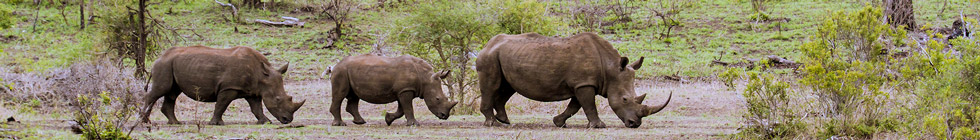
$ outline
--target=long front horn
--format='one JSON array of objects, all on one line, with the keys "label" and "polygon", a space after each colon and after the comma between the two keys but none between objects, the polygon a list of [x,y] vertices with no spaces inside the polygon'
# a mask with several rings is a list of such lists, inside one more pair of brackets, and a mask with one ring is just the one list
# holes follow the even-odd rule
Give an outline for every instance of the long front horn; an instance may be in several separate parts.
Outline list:
[{"label": "long front horn", "polygon": [[655,106],[648,106],[648,114],[644,115],[645,116],[651,115],[659,112],[667,106],[670,101],[672,97],[672,93],[671,91],[667,101],[661,105]]}]

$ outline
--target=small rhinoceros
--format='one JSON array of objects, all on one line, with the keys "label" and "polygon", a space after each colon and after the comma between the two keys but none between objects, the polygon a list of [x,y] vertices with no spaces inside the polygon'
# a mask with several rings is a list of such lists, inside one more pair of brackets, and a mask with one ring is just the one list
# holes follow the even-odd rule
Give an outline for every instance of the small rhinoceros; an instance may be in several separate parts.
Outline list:
[{"label": "small rhinoceros", "polygon": [[154,64],[151,70],[152,86],[149,93],[144,97],[145,104],[141,117],[143,122],[149,122],[149,115],[155,102],[161,97],[165,97],[161,110],[169,120],[167,124],[180,124],[174,113],[175,101],[181,93],[192,99],[203,102],[216,102],[213,115],[209,124],[216,125],[223,125],[222,115],[232,101],[241,98],[245,98],[250,106],[252,112],[258,120],[258,125],[270,122],[263,112],[262,107],[264,103],[271,114],[284,125],[293,121],[293,115],[306,101],[293,102],[291,96],[287,95],[284,89],[282,75],[287,71],[288,63],[278,69],[274,68],[262,54],[252,48],[244,47],[237,47],[225,49],[218,49],[201,46],[191,46],[189,47],[177,47],[166,50]]},{"label": "small rhinoceros", "polygon": [[331,70],[332,98],[330,110],[334,118],[333,126],[342,126],[346,125],[341,118],[340,110],[342,101],[347,98],[347,105],[346,109],[354,118],[353,123],[358,124],[365,124],[364,120],[360,115],[357,108],[360,100],[375,104],[384,104],[398,101],[398,110],[394,113],[386,113],[385,119],[387,126],[404,115],[407,120],[407,126],[419,125],[414,116],[412,101],[415,97],[422,98],[430,111],[440,119],[448,119],[451,110],[458,102],[448,100],[442,89],[442,80],[448,76],[449,71],[444,71],[437,73],[432,73],[433,67],[421,59],[410,56],[390,57],[380,56],[373,54],[362,54],[362,55],[346,57]]},{"label": "small rhinoceros", "polygon": [[481,92],[481,112],[486,118],[484,125],[489,126],[499,125],[510,122],[505,111],[505,104],[515,92],[533,100],[549,102],[561,101],[571,99],[565,111],[552,119],[557,127],[565,127],[565,121],[579,110],[583,109],[589,122],[587,127],[594,128],[602,128],[606,125],[599,119],[595,102],[595,96],[602,96],[607,98],[610,106],[626,127],[635,128],[642,124],[641,118],[658,112],[664,108],[670,100],[671,94],[665,103],[657,106],[647,106],[641,104],[646,95],[636,96],[633,83],[635,71],[640,68],[643,58],[630,64],[626,57],[621,57],[615,48],[605,40],[593,33],[584,33],[566,38],[553,38],[532,33],[516,35],[498,35],[491,39],[480,52],[476,64]]}]

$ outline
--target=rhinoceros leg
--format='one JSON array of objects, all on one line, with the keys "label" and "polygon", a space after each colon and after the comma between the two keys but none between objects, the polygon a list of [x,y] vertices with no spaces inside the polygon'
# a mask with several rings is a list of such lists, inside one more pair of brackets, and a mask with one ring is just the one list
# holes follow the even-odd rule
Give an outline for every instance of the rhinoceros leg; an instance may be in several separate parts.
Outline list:
[{"label": "rhinoceros leg", "polygon": [[181,124],[181,122],[177,120],[177,119],[175,115],[175,105],[176,100],[179,95],[180,94],[174,93],[170,93],[172,94],[168,94],[165,96],[163,104],[161,108],[161,112],[166,116],[168,120],[168,124]]},{"label": "rhinoceros leg", "polygon": [[236,99],[237,91],[231,90],[222,90],[224,91],[219,92],[212,117],[211,121],[208,123],[211,125],[224,125],[222,118],[223,113],[225,112],[227,108],[234,99]]},{"label": "rhinoceros leg", "polygon": [[569,102],[568,106],[566,107],[565,111],[554,117],[553,120],[554,124],[558,127],[567,127],[566,124],[566,120],[572,116],[580,110],[581,106],[576,98],[573,97]]},{"label": "rhinoceros leg", "polygon": [[596,93],[594,87],[581,87],[576,89],[575,98],[577,98],[579,103],[584,111],[589,121],[588,128],[605,128],[605,125],[598,116],[598,112],[596,107],[595,100]]},{"label": "rhinoceros leg", "polygon": [[[346,126],[346,124],[342,121],[341,112],[341,105],[344,100],[346,95],[347,95],[346,91],[340,90],[342,91],[335,90],[339,87],[334,87],[335,89],[332,98],[331,106],[330,107],[330,111],[334,118],[333,126]],[[343,92],[344,93],[339,93],[339,92]]]},{"label": "rhinoceros leg", "polygon": [[412,104],[412,100],[415,98],[415,94],[412,92],[401,92],[398,96],[398,102],[401,112],[404,112],[404,115],[407,121],[406,126],[418,126],[419,124],[417,120],[416,120],[414,116],[414,112]]},{"label": "rhinoceros leg", "polygon": [[245,98],[248,103],[250,107],[250,109],[253,114],[257,119],[256,125],[257,124],[265,124],[271,122],[264,113],[263,109],[263,105],[260,97],[253,97],[249,98]]},{"label": "rhinoceros leg", "polygon": [[504,124],[510,124],[510,122],[507,114],[505,109],[505,105],[512,95],[514,95],[515,91],[507,91],[504,89],[500,89],[497,94],[497,98],[495,98],[493,106],[496,112],[495,118],[499,121]]},{"label": "rhinoceros leg", "polygon": [[365,124],[366,122],[359,113],[358,106],[360,99],[355,96],[348,96],[347,100],[347,104],[346,111],[352,115],[354,120],[353,119],[353,123],[360,125],[361,124]]},{"label": "rhinoceros leg", "polygon": [[402,117],[404,114],[402,107],[404,107],[399,102],[398,107],[394,113],[386,112],[385,115],[385,121],[388,126],[390,126],[393,121],[397,119]]},{"label": "rhinoceros leg", "polygon": [[485,117],[484,127],[485,126],[501,126],[502,124],[496,120],[495,121],[494,109],[495,103],[492,101],[495,99],[496,95],[496,89],[481,88],[481,104],[480,108],[481,112]]},{"label": "rhinoceros leg", "polygon": [[[167,80],[163,78],[157,78],[159,79],[154,79],[154,83],[153,87],[149,93],[144,97],[144,107],[142,108],[141,117],[143,123],[150,123],[149,116],[153,109],[152,108],[155,104],[160,98],[169,94],[176,94],[172,86],[169,82],[165,83],[160,81]],[[166,114],[166,105],[161,108],[164,110],[164,114]],[[166,104],[166,100],[165,103]]]}]

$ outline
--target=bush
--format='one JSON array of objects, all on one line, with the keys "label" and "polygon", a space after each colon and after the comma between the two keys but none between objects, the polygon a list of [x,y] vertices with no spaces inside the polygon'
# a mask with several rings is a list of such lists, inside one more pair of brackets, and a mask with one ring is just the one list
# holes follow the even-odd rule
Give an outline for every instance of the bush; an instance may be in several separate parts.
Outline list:
[{"label": "bush", "polygon": [[16,18],[12,13],[13,10],[6,4],[0,4],[0,30],[2,30],[10,28],[15,25],[15,22]]},{"label": "bush", "polygon": [[136,66],[137,76],[143,76],[147,74],[145,62],[153,59],[156,53],[166,48],[161,44],[169,41],[172,45],[179,35],[176,32],[167,28],[163,21],[152,17],[148,10],[139,10],[142,9],[149,9],[150,5],[143,0],[136,1],[130,0],[123,2],[106,3],[106,8],[96,12],[104,16],[101,18],[104,22],[100,27],[106,35],[103,41],[107,45],[107,50],[116,54],[121,59],[116,59],[118,63],[130,63]]},{"label": "bush", "polygon": [[[901,74],[908,75],[903,80],[908,82],[911,88],[907,90],[920,97],[907,112],[906,116],[910,116],[908,132],[911,138],[918,136],[949,139],[976,139],[980,137],[977,132],[980,128],[980,107],[976,107],[980,102],[980,94],[980,70],[980,57],[978,57],[980,45],[976,40],[954,39],[951,46],[944,45],[935,40],[930,40],[921,54],[917,54],[903,61],[904,68]],[[960,50],[961,55],[956,55],[946,49]],[[926,118],[921,120],[916,118]]]},{"label": "bush", "polygon": [[136,111],[136,106],[132,106],[135,101],[131,94],[123,98],[129,100],[120,101],[120,97],[111,97],[109,93],[104,91],[99,94],[97,99],[93,99],[90,95],[84,94],[79,94],[76,101],[76,105],[77,109],[75,113],[75,120],[79,125],[83,138],[87,139],[106,140],[119,140],[132,139],[124,130],[123,125]]},{"label": "bush", "polygon": [[548,36],[555,34],[560,22],[549,16],[546,5],[542,3],[532,0],[508,0],[497,4],[503,10],[500,14],[497,19],[498,24],[503,31],[503,33],[512,34],[519,34],[533,32]]},{"label": "bush", "polygon": [[822,133],[824,137],[843,136],[850,136],[868,138],[874,133],[881,131],[889,131],[894,129],[885,113],[888,109],[881,107],[890,99],[890,95],[880,89],[887,81],[886,69],[889,58],[883,50],[889,50],[885,44],[900,44],[905,35],[904,30],[893,30],[888,25],[881,22],[882,16],[880,8],[876,8],[868,6],[858,11],[846,13],[839,11],[826,19],[823,24],[819,26],[813,40],[802,45],[800,49],[805,56],[803,60],[804,64],[801,84],[810,88],[813,94],[820,96],[819,105],[826,107],[823,112],[832,120],[825,122]]},{"label": "bush", "polygon": [[[498,32],[498,25],[488,4],[479,2],[467,2],[439,0],[417,4],[408,17],[399,20],[393,27],[405,30],[396,36],[407,45],[404,52],[410,55],[419,57],[426,60],[440,70],[451,70],[452,74],[444,83],[448,88],[450,97],[465,104],[474,105],[475,98],[467,97],[479,97],[467,95],[467,93],[474,93],[472,86],[476,84],[475,73],[470,67],[474,64],[471,60],[479,46]],[[474,113],[471,108],[455,112]]]},{"label": "bush", "polygon": [[773,75],[765,72],[754,72],[747,72],[748,83],[743,95],[746,99],[748,111],[743,117],[746,119],[747,123],[737,135],[746,139],[763,139],[790,138],[806,131],[806,126],[794,112],[795,109],[789,105],[790,100],[789,83],[776,79]]},{"label": "bush", "polygon": [[[137,99],[145,94],[143,87],[146,82],[133,77],[133,68],[127,68],[112,64],[107,61],[79,62],[67,68],[51,68],[46,74],[28,73],[11,73],[0,67],[0,85],[5,85],[0,90],[0,96],[6,101],[11,101],[31,108],[50,107],[57,109],[67,109],[73,113],[77,122],[83,133],[83,137],[90,139],[124,139],[128,137],[123,131],[126,124],[136,112],[136,107],[142,104]],[[41,110],[53,110],[51,109],[37,109]]]}]

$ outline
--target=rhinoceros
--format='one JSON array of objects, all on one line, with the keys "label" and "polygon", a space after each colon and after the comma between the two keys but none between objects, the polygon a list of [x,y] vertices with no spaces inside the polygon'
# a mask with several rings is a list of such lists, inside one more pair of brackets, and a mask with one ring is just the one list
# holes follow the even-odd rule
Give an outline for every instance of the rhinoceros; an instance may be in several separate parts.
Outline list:
[{"label": "rhinoceros", "polygon": [[410,127],[419,125],[414,116],[412,101],[415,97],[422,98],[430,111],[440,119],[448,119],[451,110],[458,102],[448,100],[442,89],[442,80],[449,76],[449,71],[433,72],[432,66],[420,58],[409,56],[389,57],[372,54],[362,54],[362,55],[346,57],[331,70],[332,98],[330,110],[334,118],[333,126],[342,126],[346,125],[341,118],[341,102],[347,99],[346,111],[352,115],[354,124],[365,124],[364,120],[360,115],[357,108],[360,100],[375,104],[385,104],[398,101],[398,109],[393,113],[386,113],[385,120],[388,126],[396,119],[405,116]]},{"label": "rhinoceros", "polygon": [[566,127],[565,121],[579,110],[583,108],[589,122],[587,128],[604,128],[605,124],[599,119],[595,101],[597,95],[607,98],[610,106],[626,127],[635,128],[642,124],[641,118],[658,112],[669,103],[671,94],[663,105],[649,106],[641,104],[646,94],[637,96],[634,90],[634,73],[640,67],[644,57],[630,64],[627,57],[622,57],[612,45],[594,33],[583,33],[565,38],[552,38],[533,33],[516,35],[501,34],[490,39],[479,54],[476,64],[481,92],[481,112],[485,117],[484,126],[496,126],[510,123],[504,105],[515,92],[533,100],[548,102],[553,102],[571,99],[565,111],[552,119],[557,127]]},{"label": "rhinoceros", "polygon": [[165,97],[161,110],[168,119],[168,124],[180,124],[174,113],[175,101],[181,93],[194,100],[204,102],[216,102],[210,125],[223,125],[222,115],[232,101],[241,98],[245,98],[256,118],[259,125],[270,122],[262,110],[263,103],[274,117],[283,124],[287,124],[293,121],[293,115],[306,101],[293,102],[293,97],[287,95],[284,88],[282,74],[286,74],[288,63],[276,70],[262,54],[252,48],[244,47],[237,47],[225,49],[218,49],[201,46],[192,46],[188,47],[176,47],[166,50],[154,63],[151,73],[152,86],[149,93],[144,97],[145,105],[141,116],[143,122],[149,122],[149,115],[155,102],[161,97]]}]

